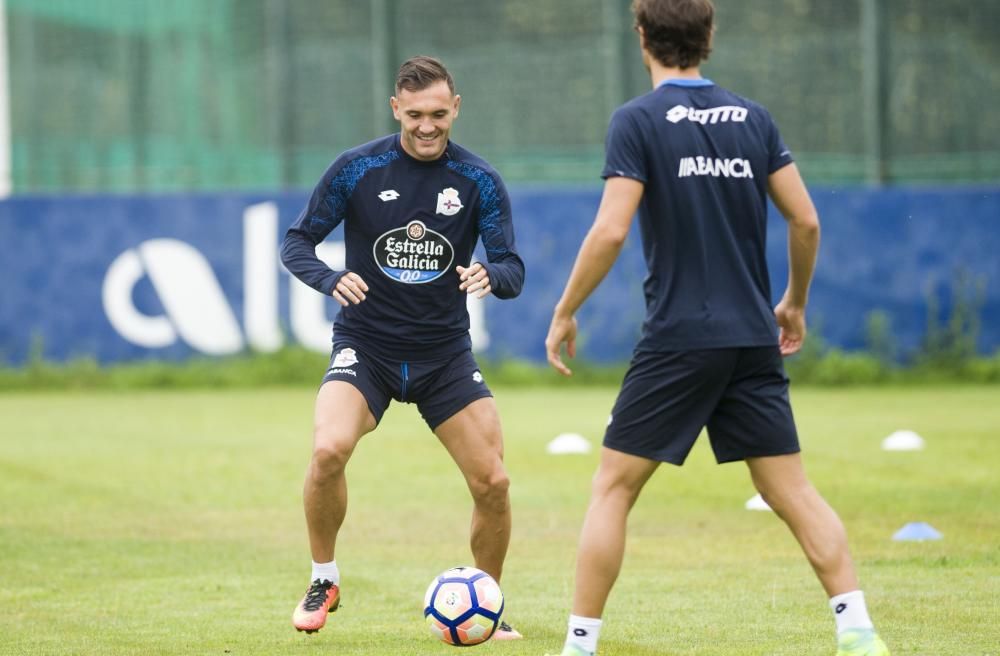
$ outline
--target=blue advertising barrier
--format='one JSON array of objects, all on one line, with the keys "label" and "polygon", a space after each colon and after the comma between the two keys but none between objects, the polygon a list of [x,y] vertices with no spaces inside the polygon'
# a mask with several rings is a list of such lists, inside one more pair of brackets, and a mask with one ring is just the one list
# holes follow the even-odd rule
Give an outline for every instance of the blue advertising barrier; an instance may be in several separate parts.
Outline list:
[{"label": "blue advertising barrier", "polygon": [[[336,304],[292,279],[276,258],[280,238],[306,202],[306,193],[230,194],[125,197],[109,196],[14,198],[0,203],[0,363],[22,365],[34,350],[55,361],[86,355],[103,362],[150,358],[179,359],[196,354],[223,355],[251,349],[268,351],[295,342],[326,352]],[[892,335],[903,353],[920,346],[928,326],[928,299],[936,299],[945,315],[955,301],[952,284],[961,274],[983,286],[979,350],[993,353],[1000,345],[1000,188],[907,189],[813,189],[823,224],[822,246],[810,302],[810,320],[829,344],[849,349],[865,347],[867,315],[878,309],[888,317]],[[528,269],[523,295],[511,301],[488,300],[470,303],[474,348],[489,358],[514,357],[544,362],[543,342],[551,313],[599,202],[600,189],[511,189],[518,247]],[[641,285],[645,272],[637,233],[634,229],[615,267],[580,314],[580,357],[599,362],[626,361],[637,337],[644,310]],[[775,300],[783,290],[787,272],[786,229],[772,208],[767,245]],[[343,266],[340,228],[323,243],[320,255],[334,266]]]}]

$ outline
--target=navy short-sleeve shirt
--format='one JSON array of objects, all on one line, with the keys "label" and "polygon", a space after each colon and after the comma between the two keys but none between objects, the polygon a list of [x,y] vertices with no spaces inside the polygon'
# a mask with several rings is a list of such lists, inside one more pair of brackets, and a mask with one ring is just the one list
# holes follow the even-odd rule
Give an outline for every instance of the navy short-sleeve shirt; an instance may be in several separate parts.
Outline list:
[{"label": "navy short-sleeve shirt", "polygon": [[638,349],[657,351],[768,345],[777,344],[777,327],[770,301],[770,288],[765,255],[768,175],[794,161],[769,113],[762,106],[704,80],[671,80],[618,108],[611,118],[606,141],[606,163],[601,177],[627,177],[645,183],[639,210],[639,223],[648,275],[644,283],[646,316]]}]

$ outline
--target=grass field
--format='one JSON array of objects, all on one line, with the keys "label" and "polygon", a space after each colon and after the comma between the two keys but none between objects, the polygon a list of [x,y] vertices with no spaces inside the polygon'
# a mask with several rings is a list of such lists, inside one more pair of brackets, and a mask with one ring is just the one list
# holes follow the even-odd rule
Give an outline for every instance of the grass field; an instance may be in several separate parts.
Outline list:
[{"label": "grass field", "polygon": [[[436,572],[471,561],[467,547],[468,497],[457,471],[411,407],[394,404],[377,432],[363,440],[349,468],[351,504],[338,551],[345,604],[321,633],[309,637],[290,629],[290,613],[307,584],[309,560],[300,501],[301,478],[308,456],[313,390],[298,388],[248,391],[92,393],[7,393],[0,397],[0,654],[376,655],[449,654],[455,650],[430,638],[421,616],[422,593]],[[1000,387],[797,390],[793,396],[809,474],[847,524],[872,615],[895,655],[1000,655]],[[769,513],[747,512],[742,505],[753,494],[743,464],[716,466],[703,439],[684,468],[662,467],[633,512],[625,566],[606,613],[601,655],[833,655],[833,624],[822,592],[784,525]],[[540,656],[560,648],[570,603],[574,549],[597,455],[548,457],[544,444],[559,432],[578,431],[597,444],[614,395],[614,389],[502,389],[495,390],[503,414],[516,527],[504,579],[508,619],[528,638],[474,648],[477,654]],[[923,452],[881,452],[880,439],[900,427],[916,430],[928,440]],[[909,521],[927,521],[944,534],[943,541],[892,542],[892,533]]]}]

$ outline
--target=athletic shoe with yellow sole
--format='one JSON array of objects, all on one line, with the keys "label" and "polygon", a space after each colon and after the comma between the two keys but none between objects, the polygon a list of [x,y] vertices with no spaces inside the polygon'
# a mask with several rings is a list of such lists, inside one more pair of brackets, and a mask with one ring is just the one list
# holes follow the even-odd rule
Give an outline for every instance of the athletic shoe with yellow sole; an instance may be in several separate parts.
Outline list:
[{"label": "athletic shoe with yellow sole", "polygon": [[296,629],[310,634],[318,631],[325,625],[328,613],[335,612],[339,606],[340,600],[339,587],[327,580],[315,579],[306,594],[293,613],[293,624]]},{"label": "athletic shoe with yellow sole", "polygon": [[515,640],[523,638],[523,636],[506,622],[502,620],[490,640],[496,641]]},{"label": "athletic shoe with yellow sole", "polygon": [[838,636],[838,649],[837,656],[890,656],[890,652],[884,643],[873,630],[846,630]]}]

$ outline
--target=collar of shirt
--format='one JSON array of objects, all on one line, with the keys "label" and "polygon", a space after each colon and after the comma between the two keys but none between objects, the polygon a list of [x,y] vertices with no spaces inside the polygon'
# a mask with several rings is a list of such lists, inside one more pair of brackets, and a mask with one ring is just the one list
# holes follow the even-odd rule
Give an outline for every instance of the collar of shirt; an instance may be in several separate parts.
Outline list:
[{"label": "collar of shirt", "polygon": [[688,78],[669,78],[657,84],[657,88],[667,85],[692,88],[697,87],[704,87],[714,85],[714,82],[709,79],[705,78],[692,79]]},{"label": "collar of shirt", "polygon": [[434,160],[424,160],[418,159],[409,154],[402,145],[401,140],[401,136],[399,132],[395,133],[394,147],[404,159],[417,165],[430,166],[437,165],[453,159],[452,152],[452,141],[449,139],[441,156]]}]

